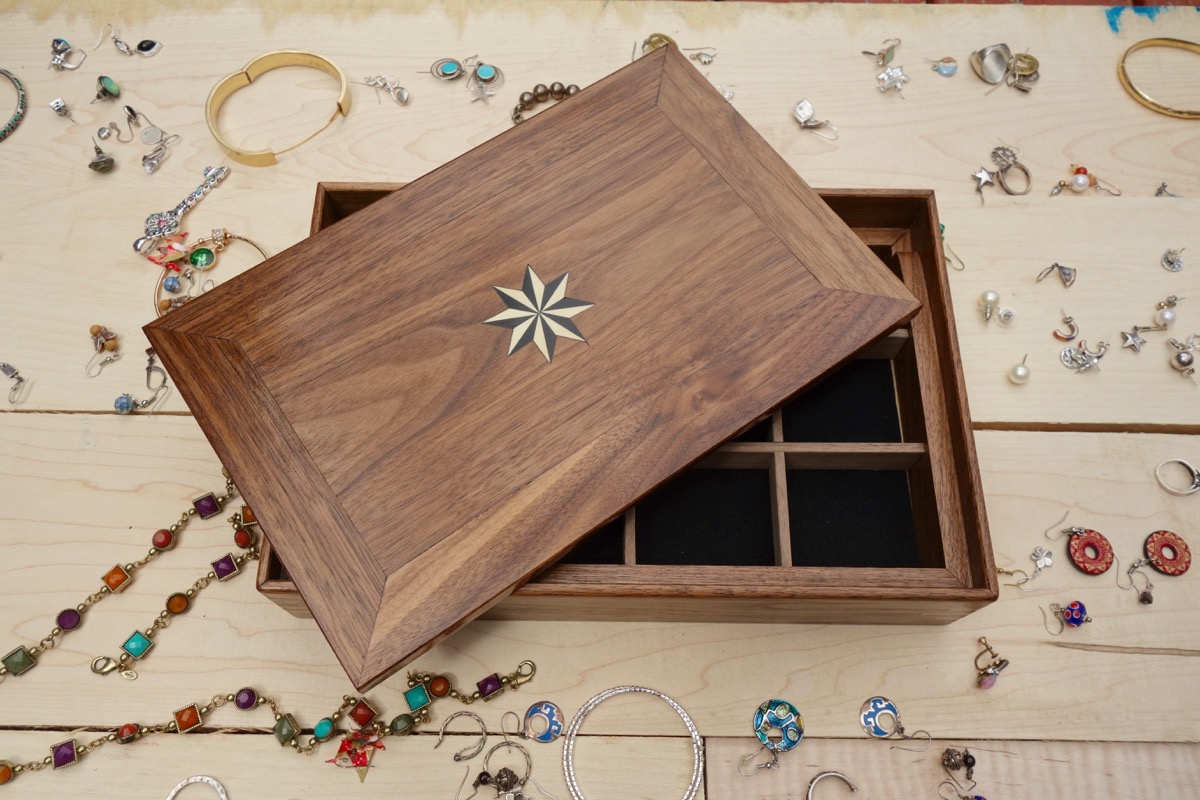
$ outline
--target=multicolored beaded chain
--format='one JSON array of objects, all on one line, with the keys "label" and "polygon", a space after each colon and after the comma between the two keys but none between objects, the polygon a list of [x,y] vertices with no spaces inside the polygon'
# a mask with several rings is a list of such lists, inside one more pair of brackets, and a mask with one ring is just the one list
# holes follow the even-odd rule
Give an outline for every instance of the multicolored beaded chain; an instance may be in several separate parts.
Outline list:
[{"label": "multicolored beaded chain", "polygon": [[14,86],[17,92],[17,105],[11,118],[0,130],[0,142],[5,139],[14,132],[24,118],[27,107],[26,93],[22,83],[13,73],[0,67],[0,75],[8,79]]},{"label": "multicolored beaded chain", "polygon": [[[167,528],[156,531],[151,538],[152,546],[146,556],[135,562],[115,565],[102,578],[103,586],[77,606],[63,610],[56,616],[56,623],[48,635],[33,647],[19,646],[0,660],[0,683],[10,675],[19,676],[36,666],[39,654],[56,646],[59,638],[81,627],[85,614],[91,607],[107,597],[121,592],[130,584],[136,572],[164,552],[173,549],[180,533],[193,517],[208,519],[220,514],[225,503],[237,494],[231,479],[226,475],[224,494],[210,492],[194,499],[188,509],[181,514],[179,520]],[[185,594],[174,595],[167,601],[167,611],[173,614],[185,612],[188,600],[201,587],[199,582]],[[254,543],[253,538],[247,531],[244,537],[234,535],[240,546],[247,549]],[[214,563],[214,574],[220,562],[224,573],[226,557],[237,566],[232,556],[226,556]],[[160,618],[155,624],[154,631],[166,626],[166,621]],[[250,510],[244,507],[241,515],[234,515],[240,521]],[[184,602],[175,599],[182,597]]]},{"label": "multicolored beaded chain", "polygon": [[[20,764],[0,760],[0,786],[8,783],[22,773],[39,771],[48,767],[56,770],[73,765],[81,758],[109,742],[130,744],[150,734],[187,733],[202,727],[206,715],[230,702],[245,712],[266,705],[274,714],[273,735],[278,743],[304,755],[313,755],[320,745],[340,733],[344,734],[336,756],[328,761],[340,767],[355,768],[363,780],[373,752],[384,749],[381,740],[388,736],[409,734],[430,720],[429,708],[435,699],[450,696],[467,705],[477,699],[489,700],[507,688],[514,690],[534,677],[537,665],[527,660],[520,663],[514,672],[504,676],[494,673],[477,683],[478,690],[468,695],[456,692],[447,676],[413,672],[408,675],[409,689],[404,693],[410,712],[400,714],[386,723],[378,720],[379,713],[365,697],[344,695],[336,711],[317,722],[306,742],[301,738],[304,731],[292,714],[281,711],[274,699],[246,686],[234,694],[214,695],[207,704],[192,703],[176,710],[170,721],[150,726],[128,723],[85,744],[69,739],[53,745],[49,757]],[[344,717],[358,729],[349,731],[338,730],[337,725]]]}]

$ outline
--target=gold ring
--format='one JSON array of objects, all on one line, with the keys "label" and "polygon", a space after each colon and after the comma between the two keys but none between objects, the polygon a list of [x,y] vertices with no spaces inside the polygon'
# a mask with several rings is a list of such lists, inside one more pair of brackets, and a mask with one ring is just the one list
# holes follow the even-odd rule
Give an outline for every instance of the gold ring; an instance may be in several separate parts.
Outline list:
[{"label": "gold ring", "polygon": [[[347,116],[350,109],[350,99],[347,80],[340,68],[324,57],[305,51],[286,50],[268,53],[252,60],[240,71],[229,75],[219,81],[211,91],[206,103],[206,121],[211,134],[223,151],[237,162],[252,166],[269,166],[276,163],[277,155],[291,150],[305,143],[323,131],[340,116]],[[340,92],[334,112],[322,127],[302,140],[279,151],[266,150],[256,151],[241,150],[225,141],[218,130],[217,119],[219,111],[228,98],[237,91],[248,86],[264,73],[287,66],[309,67],[327,73],[340,81]]]}]

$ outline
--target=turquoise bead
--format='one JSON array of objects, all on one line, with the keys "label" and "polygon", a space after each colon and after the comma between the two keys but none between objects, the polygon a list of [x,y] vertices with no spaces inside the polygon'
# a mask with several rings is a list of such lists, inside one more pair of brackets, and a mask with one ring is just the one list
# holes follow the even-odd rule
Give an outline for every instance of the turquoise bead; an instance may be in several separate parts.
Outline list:
[{"label": "turquoise bead", "polygon": [[460,71],[461,67],[457,62],[450,62],[442,65],[440,68],[441,73],[446,76],[450,76],[455,74]]},{"label": "turquoise bead", "polygon": [[430,704],[431,699],[424,684],[418,684],[405,692],[405,698],[409,706],[411,711],[416,712]]},{"label": "turquoise bead", "polygon": [[314,736],[320,741],[325,741],[332,737],[335,730],[333,720],[327,717],[318,721],[314,727]]},{"label": "turquoise bead", "polygon": [[152,641],[140,631],[135,631],[125,642],[122,646],[123,650],[135,659],[141,659],[153,645]]},{"label": "turquoise bead", "polygon": [[495,78],[496,70],[492,65],[480,65],[476,71],[476,73],[480,80],[489,81]]}]

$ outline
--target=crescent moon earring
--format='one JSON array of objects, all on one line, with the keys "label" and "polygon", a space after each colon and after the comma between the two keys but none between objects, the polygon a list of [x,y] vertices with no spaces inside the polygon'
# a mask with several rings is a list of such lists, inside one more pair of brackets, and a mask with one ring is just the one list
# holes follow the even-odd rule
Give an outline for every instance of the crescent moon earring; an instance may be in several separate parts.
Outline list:
[{"label": "crescent moon earring", "polygon": [[1073,318],[1063,312],[1062,322],[1067,327],[1067,331],[1057,330],[1052,332],[1053,337],[1058,340],[1064,342],[1069,342],[1078,337],[1079,329]]}]

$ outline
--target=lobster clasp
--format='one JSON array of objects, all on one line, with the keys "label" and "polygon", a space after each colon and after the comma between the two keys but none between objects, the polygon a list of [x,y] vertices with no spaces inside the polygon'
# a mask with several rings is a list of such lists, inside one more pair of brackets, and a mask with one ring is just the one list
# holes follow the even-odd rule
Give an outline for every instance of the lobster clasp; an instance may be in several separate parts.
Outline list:
[{"label": "lobster clasp", "polygon": [[105,675],[110,673],[117,669],[119,665],[116,660],[106,656],[100,656],[92,661],[91,668],[94,673],[101,675]]},{"label": "lobster clasp", "polygon": [[514,672],[512,683],[513,688],[514,688],[530,681],[536,673],[536,665],[530,660],[525,660],[520,663]]}]

